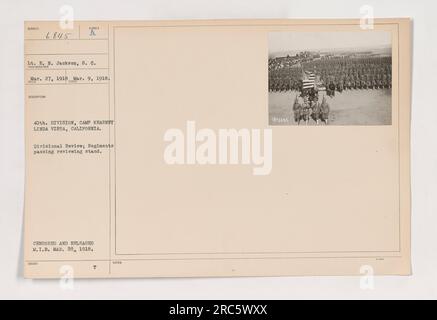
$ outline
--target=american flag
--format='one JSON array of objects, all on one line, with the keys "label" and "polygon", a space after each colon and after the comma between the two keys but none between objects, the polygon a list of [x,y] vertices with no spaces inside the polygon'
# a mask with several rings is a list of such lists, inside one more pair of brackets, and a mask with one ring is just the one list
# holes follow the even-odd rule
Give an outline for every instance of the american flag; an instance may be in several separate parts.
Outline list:
[{"label": "american flag", "polygon": [[307,89],[312,88],[315,86],[315,82],[316,78],[315,74],[312,72],[305,71],[305,79],[302,80],[303,88],[303,89]]}]

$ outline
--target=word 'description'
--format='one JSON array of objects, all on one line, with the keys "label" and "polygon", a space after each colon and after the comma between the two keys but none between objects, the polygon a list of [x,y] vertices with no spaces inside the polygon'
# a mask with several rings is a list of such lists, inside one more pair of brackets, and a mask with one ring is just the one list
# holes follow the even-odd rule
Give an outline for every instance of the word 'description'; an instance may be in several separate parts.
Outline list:
[{"label": "word 'description'", "polygon": [[202,165],[208,164],[213,165],[233,165],[237,164],[248,165],[253,165],[253,175],[266,175],[270,174],[272,167],[272,129],[220,129],[216,131],[208,128],[204,128],[197,131],[195,121],[187,121],[185,134],[181,129],[174,128],[166,130],[164,137],[164,142],[169,142],[166,146],[164,152],[164,159],[165,163],[170,165],[179,164],[193,165],[197,164]]}]

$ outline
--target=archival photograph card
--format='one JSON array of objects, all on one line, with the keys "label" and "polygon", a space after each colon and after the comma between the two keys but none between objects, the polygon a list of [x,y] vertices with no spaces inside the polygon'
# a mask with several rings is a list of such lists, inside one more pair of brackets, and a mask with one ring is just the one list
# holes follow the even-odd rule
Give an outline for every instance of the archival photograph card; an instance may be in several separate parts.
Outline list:
[{"label": "archival photograph card", "polygon": [[24,271],[27,278],[211,277],[343,275],[411,275],[410,244],[410,166],[411,24],[409,19],[375,19],[370,26],[357,19],[326,20],[189,20],[167,21],[75,21],[70,26],[55,21],[26,21],[24,28],[25,136],[26,148]]}]

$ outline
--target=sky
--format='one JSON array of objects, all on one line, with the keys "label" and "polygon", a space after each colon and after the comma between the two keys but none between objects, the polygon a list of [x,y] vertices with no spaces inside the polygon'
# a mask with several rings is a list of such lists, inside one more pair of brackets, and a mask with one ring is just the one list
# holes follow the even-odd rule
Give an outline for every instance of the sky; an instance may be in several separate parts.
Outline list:
[{"label": "sky", "polygon": [[269,52],[272,53],[280,52],[314,50],[332,49],[355,48],[377,47],[386,46],[391,46],[391,36],[390,32],[378,31],[368,31],[346,32],[338,31],[336,32],[273,32],[269,33]]}]

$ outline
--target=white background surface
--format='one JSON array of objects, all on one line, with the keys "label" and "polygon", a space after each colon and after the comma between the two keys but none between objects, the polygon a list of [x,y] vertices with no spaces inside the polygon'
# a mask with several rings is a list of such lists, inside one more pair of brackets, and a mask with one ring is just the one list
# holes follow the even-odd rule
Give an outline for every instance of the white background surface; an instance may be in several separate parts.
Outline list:
[{"label": "white background surface", "polygon": [[[1,0],[0,8],[0,190],[0,298],[122,298],[155,299],[242,299],[357,298],[371,299],[388,298],[437,298],[437,176],[437,44],[437,2],[432,0],[379,0],[375,1],[345,0],[182,0],[69,1],[44,0],[40,1]],[[414,19],[412,126],[412,244],[413,277],[376,277],[373,290],[361,290],[359,277],[294,277],[270,278],[170,279],[88,280],[75,280],[73,290],[62,290],[56,280],[45,281],[26,280],[22,278],[23,253],[22,248],[24,181],[23,26],[23,20],[59,19],[59,8],[66,4],[73,6],[75,18],[79,20],[134,19],[138,20],[157,19],[279,18],[359,18],[361,5],[373,5],[375,17],[410,17]]]}]

